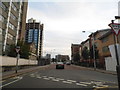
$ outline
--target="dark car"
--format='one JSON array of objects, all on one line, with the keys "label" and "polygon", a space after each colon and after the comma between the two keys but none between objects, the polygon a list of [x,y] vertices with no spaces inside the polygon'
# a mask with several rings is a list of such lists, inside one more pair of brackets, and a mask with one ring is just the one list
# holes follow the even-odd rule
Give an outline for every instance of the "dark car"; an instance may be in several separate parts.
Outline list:
[{"label": "dark car", "polygon": [[57,62],[56,65],[56,69],[64,69],[64,63],[62,62]]}]

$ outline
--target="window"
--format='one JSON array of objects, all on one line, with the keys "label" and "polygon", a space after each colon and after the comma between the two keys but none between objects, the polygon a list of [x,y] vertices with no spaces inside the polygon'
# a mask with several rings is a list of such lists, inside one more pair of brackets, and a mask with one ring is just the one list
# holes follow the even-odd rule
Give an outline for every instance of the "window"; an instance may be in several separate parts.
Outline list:
[{"label": "window", "polygon": [[11,4],[13,5],[11,5],[15,12],[16,10],[17,12],[17,9],[13,3]]},{"label": "window", "polygon": [[108,37],[106,37],[102,39],[102,43],[107,42],[108,41]]},{"label": "window", "polygon": [[6,10],[6,6],[0,1],[0,7],[5,10]]},{"label": "window", "polygon": [[15,28],[15,26],[13,24],[9,23],[9,29],[10,27],[13,31]]},{"label": "window", "polygon": [[98,47],[98,43],[96,42],[94,43],[96,47]]},{"label": "window", "polygon": [[14,39],[12,35],[8,33],[8,38],[12,40]]},{"label": "window", "polygon": [[16,17],[11,13],[10,17],[14,20],[16,20]]},{"label": "window", "polygon": [[4,22],[4,18],[5,19],[0,13],[0,21],[3,22]]},{"label": "window", "polygon": [[102,48],[103,53],[104,52],[108,52],[109,50],[108,46],[106,46]]}]

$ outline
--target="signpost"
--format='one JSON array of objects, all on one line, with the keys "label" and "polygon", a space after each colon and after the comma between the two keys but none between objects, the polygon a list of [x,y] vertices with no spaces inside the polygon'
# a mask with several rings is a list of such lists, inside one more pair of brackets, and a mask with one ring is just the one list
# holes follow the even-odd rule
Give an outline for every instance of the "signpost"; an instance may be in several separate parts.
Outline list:
[{"label": "signpost", "polygon": [[20,46],[17,46],[16,49],[17,55],[16,68],[15,73],[17,73],[18,67],[18,60],[20,56],[19,52],[20,50]]},{"label": "signpost", "polygon": [[[118,58],[118,51],[117,51],[117,46],[116,45],[118,40],[118,35],[120,34],[120,24],[119,23],[115,23],[112,21],[112,23],[109,24],[108,26],[110,26],[113,31],[115,35],[114,35],[114,42],[116,43],[114,45],[115,46],[116,61],[117,61],[116,70],[117,71],[117,77],[118,77],[118,86],[119,86],[119,90],[120,90],[120,62],[119,62],[119,58]],[[115,36],[116,35],[116,36]]]}]

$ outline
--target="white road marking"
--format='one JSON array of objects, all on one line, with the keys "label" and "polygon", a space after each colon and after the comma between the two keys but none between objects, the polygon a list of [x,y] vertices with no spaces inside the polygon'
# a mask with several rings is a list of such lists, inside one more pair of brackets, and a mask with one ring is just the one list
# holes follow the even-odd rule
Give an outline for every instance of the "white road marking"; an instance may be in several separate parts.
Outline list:
[{"label": "white road marking", "polygon": [[43,76],[41,77],[46,78],[48,76]]},{"label": "white road marking", "polygon": [[51,78],[55,78],[53,77],[47,77],[51,79]]},{"label": "white road marking", "polygon": [[43,77],[37,76],[37,78],[41,78]]},{"label": "white road marking", "polygon": [[1,86],[0,87],[1,88],[13,83],[18,81],[22,79],[22,77],[21,77],[18,79],[8,83]]},{"label": "white road marking", "polygon": [[108,87],[110,85],[99,85],[103,87]]},{"label": "white road marking", "polygon": [[60,78],[59,78],[55,78],[59,80],[65,80]]},{"label": "white road marking", "polygon": [[43,79],[47,80],[51,80],[48,78],[43,78]]},{"label": "white road marking", "polygon": [[60,80],[54,79],[51,80],[59,82],[58,81]]},{"label": "white road marking", "polygon": [[94,88],[99,86],[93,86]]},{"label": "white road marking", "polygon": [[88,85],[77,83],[76,84],[76,85],[85,86],[86,86]]},{"label": "white road marking", "polygon": [[62,82],[65,83],[72,84],[72,82],[64,81]]},{"label": "white road marking", "polygon": [[70,80],[66,80],[69,82],[76,82],[78,81]]},{"label": "white road marking", "polygon": [[88,84],[93,84],[91,83],[85,82],[81,82],[79,83]]}]

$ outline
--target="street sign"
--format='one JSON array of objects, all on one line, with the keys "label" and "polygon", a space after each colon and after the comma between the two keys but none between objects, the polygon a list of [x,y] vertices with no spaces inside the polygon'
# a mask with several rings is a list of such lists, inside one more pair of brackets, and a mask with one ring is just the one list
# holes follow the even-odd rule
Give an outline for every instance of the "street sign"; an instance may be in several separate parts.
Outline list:
[{"label": "street sign", "polygon": [[15,48],[17,53],[20,51],[20,47],[18,46]]},{"label": "street sign", "polygon": [[118,36],[118,35],[120,32],[120,24],[118,23],[111,23],[107,26],[110,26],[114,33]]}]

